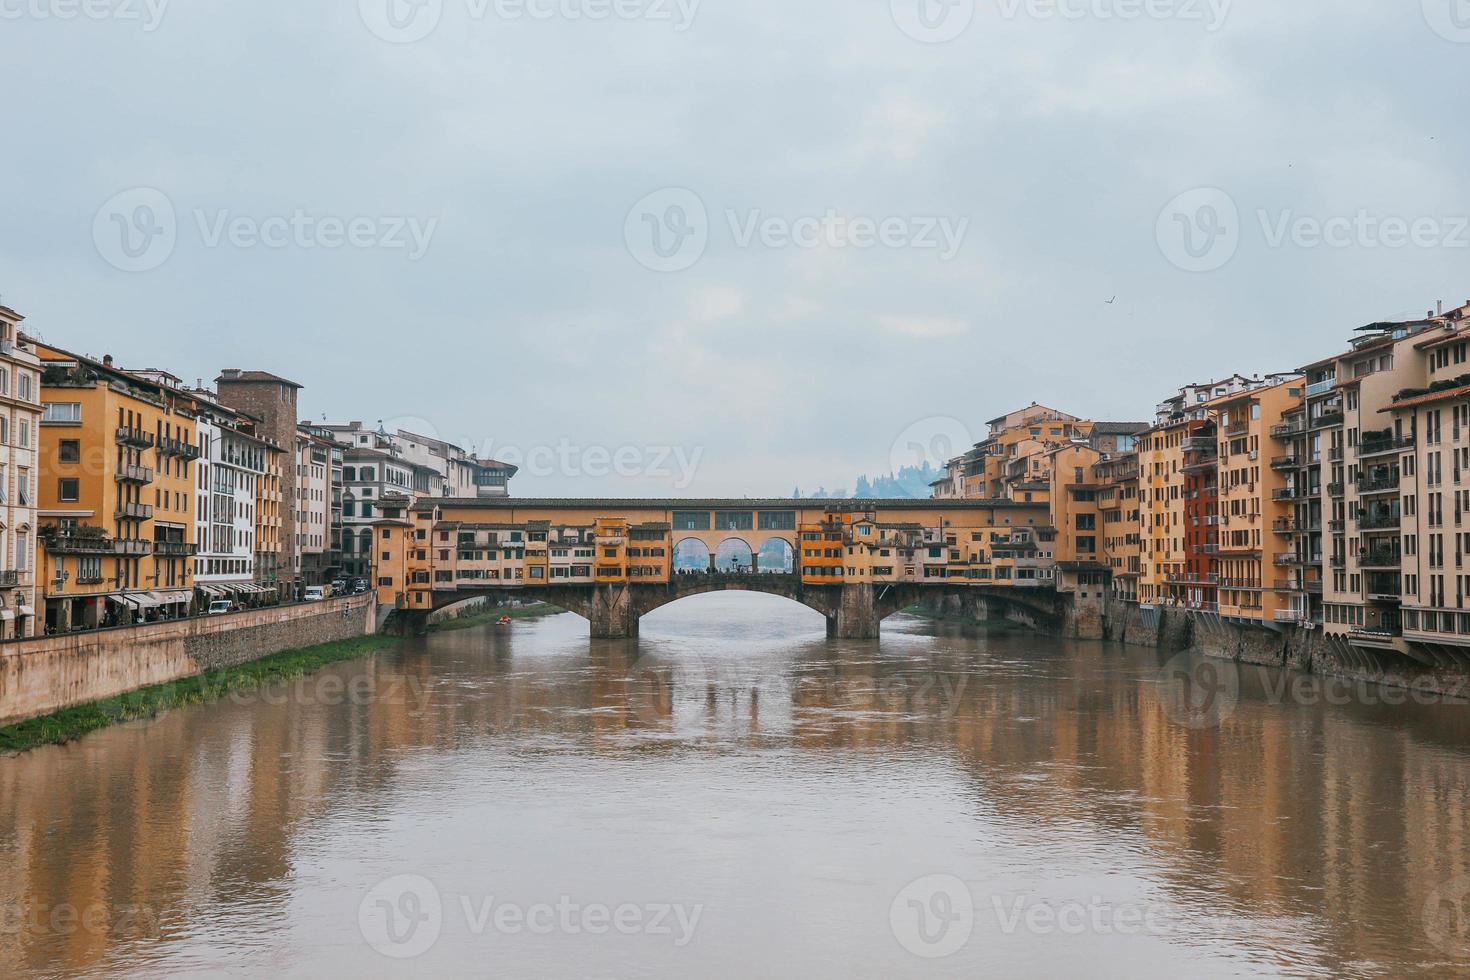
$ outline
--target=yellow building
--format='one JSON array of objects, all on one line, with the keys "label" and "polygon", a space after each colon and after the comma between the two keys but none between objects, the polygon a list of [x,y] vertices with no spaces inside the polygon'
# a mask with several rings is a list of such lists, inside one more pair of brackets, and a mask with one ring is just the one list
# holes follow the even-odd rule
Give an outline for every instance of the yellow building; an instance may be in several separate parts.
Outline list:
[{"label": "yellow building", "polygon": [[1107,586],[1111,572],[1103,545],[1103,512],[1101,474],[1097,467],[1106,456],[1089,444],[1075,443],[1049,451],[1051,521],[1056,532],[1054,554],[1056,565],[1056,587],[1062,592],[1076,592],[1083,586]]},{"label": "yellow building", "polygon": [[193,402],[165,384],[114,368],[109,357],[99,361],[37,343],[43,371],[39,516],[43,548],[41,557],[47,628],[59,631],[187,614],[192,601],[194,465],[199,456],[191,412]]},{"label": "yellow building", "polygon": [[1296,375],[1255,389],[1213,400],[1207,405],[1216,422],[1218,445],[1218,506],[1221,519],[1217,555],[1219,613],[1223,616],[1270,622],[1283,621],[1292,616],[1292,593],[1306,590],[1301,580],[1306,563],[1298,553],[1275,550],[1274,525],[1292,518],[1296,502],[1317,492],[1299,483],[1292,473],[1271,467],[1269,450],[1282,440],[1272,432],[1280,432],[1284,417],[1301,405],[1305,379]]},{"label": "yellow building", "polygon": [[283,509],[286,505],[284,499],[284,471],[287,466],[294,466],[294,457],[284,448],[266,439],[265,444],[265,468],[256,483],[255,534],[255,555],[254,570],[255,584],[271,588],[275,599],[289,599],[291,575],[283,567],[286,552]]}]

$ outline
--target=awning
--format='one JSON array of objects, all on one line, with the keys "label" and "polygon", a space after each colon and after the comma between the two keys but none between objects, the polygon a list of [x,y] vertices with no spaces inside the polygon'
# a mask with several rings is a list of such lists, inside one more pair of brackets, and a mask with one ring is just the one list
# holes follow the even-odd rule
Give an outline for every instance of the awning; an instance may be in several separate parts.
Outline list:
[{"label": "awning", "polygon": [[0,610],[0,620],[7,621],[15,619],[15,612],[10,609]]},{"label": "awning", "polygon": [[189,602],[192,597],[191,592],[176,590],[163,590],[149,593],[160,605],[170,606]]},{"label": "awning", "polygon": [[18,608],[19,614],[23,616],[34,616],[35,614],[34,607],[23,605]]},{"label": "awning", "polygon": [[217,586],[202,584],[197,586],[197,589],[202,592],[207,596],[212,597],[218,597],[224,594]]},{"label": "awning", "polygon": [[158,607],[161,603],[148,593],[129,593],[124,595],[124,599],[138,609],[146,609]]}]

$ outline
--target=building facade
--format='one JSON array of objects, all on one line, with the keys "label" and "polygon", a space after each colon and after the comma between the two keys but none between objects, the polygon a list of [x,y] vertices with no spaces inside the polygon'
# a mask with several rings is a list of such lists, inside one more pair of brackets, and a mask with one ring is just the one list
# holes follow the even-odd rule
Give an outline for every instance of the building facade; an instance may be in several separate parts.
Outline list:
[{"label": "building facade", "polygon": [[37,482],[41,473],[39,451],[42,410],[40,362],[32,343],[19,332],[23,317],[8,307],[0,306],[0,639],[29,636],[37,633]]},{"label": "building facade", "polygon": [[45,619],[48,630],[58,631],[188,614],[193,602],[195,467],[199,456],[193,400],[157,373],[133,373],[114,368],[110,357],[97,360],[38,343],[34,347],[42,365],[41,478],[39,508]]}]

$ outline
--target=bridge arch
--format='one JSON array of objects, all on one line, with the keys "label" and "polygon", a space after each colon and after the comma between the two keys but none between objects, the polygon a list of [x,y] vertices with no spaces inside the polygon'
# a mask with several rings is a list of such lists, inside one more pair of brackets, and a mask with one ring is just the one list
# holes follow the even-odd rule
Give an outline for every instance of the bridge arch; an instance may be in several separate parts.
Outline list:
[{"label": "bridge arch", "polygon": [[732,571],[736,569],[754,569],[755,553],[751,544],[742,537],[732,536],[720,542],[715,552],[715,568],[720,572]]},{"label": "bridge arch", "polygon": [[711,568],[712,553],[707,543],[700,537],[691,536],[676,540],[672,552],[672,567],[676,574],[681,571],[692,571],[705,572]]},{"label": "bridge arch", "polygon": [[795,548],[785,537],[775,536],[766,539],[757,551],[758,570],[767,573],[795,573]]}]

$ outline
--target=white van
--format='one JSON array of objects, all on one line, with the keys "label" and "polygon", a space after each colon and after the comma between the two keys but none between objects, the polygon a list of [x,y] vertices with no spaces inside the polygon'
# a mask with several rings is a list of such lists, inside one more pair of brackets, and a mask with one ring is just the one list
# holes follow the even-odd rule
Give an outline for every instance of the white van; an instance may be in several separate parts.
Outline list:
[{"label": "white van", "polygon": [[321,601],[326,597],[323,586],[307,586],[303,596],[304,601],[310,602],[315,601]]},{"label": "white van", "polygon": [[215,615],[228,613],[232,611],[233,605],[232,601],[225,599],[215,599],[210,602],[207,613],[209,615]]}]

